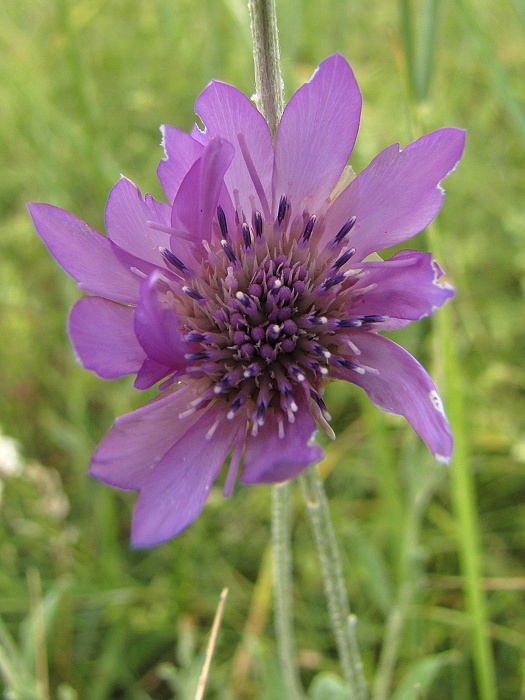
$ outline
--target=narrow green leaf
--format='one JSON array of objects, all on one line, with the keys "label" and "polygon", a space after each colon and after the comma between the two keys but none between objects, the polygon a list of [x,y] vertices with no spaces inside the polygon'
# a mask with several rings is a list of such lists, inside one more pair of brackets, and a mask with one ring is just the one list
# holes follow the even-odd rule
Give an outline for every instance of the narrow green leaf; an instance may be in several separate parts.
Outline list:
[{"label": "narrow green leaf", "polygon": [[478,22],[475,12],[467,0],[455,0],[458,6],[463,14],[470,32],[476,39],[479,51],[483,60],[483,64],[488,70],[493,87],[516,130],[525,144],[525,111],[514,95],[507,71],[488,38],[487,33]]},{"label": "narrow green leaf", "polygon": [[442,671],[451,664],[457,663],[460,659],[459,653],[454,651],[447,651],[437,654],[427,656],[417,661],[408,668],[403,677],[395,693],[391,696],[390,700],[414,700],[418,697],[416,688],[420,687],[421,695],[423,698],[430,690]]},{"label": "narrow green leaf", "polygon": [[419,101],[423,101],[427,99],[429,94],[437,52],[437,45],[440,11],[442,4],[439,0],[424,0],[421,15],[421,31],[418,42],[418,49],[415,68],[415,88],[416,96]]}]

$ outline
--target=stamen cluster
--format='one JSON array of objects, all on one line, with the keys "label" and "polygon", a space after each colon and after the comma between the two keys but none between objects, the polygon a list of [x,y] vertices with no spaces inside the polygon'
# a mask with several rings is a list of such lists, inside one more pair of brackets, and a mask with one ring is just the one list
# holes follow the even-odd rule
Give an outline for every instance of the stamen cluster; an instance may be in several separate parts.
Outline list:
[{"label": "stamen cluster", "polygon": [[[192,273],[192,286],[182,285],[183,296],[173,289],[176,309],[183,320],[184,340],[190,345],[185,357],[189,364],[188,372],[209,381],[209,385],[183,415],[188,416],[216,399],[228,402],[227,420],[243,410],[253,436],[263,424],[268,410],[274,411],[282,434],[284,420],[293,423],[300,403],[310,404],[313,398],[317,417],[331,434],[331,430],[321,417],[330,418],[321,396],[330,365],[345,367],[362,374],[366,371],[359,363],[338,356],[338,345],[345,342],[345,330],[384,321],[380,316],[347,316],[353,297],[357,302],[363,291],[354,292],[353,287],[361,276],[358,270],[345,269],[356,250],[343,246],[346,236],[354,226],[356,218],[352,216],[322,252],[316,248],[321,228],[317,215],[300,217],[307,222],[302,227],[297,220],[290,225],[290,204],[284,194],[280,200],[277,218],[274,222],[263,221],[261,213],[255,210],[250,227],[242,211],[235,235],[230,235],[222,208],[218,206],[215,230],[222,250],[211,251],[203,261],[198,275]],[[189,271],[167,253],[165,261],[179,272]],[[346,355],[360,353],[353,342],[346,338]]]}]

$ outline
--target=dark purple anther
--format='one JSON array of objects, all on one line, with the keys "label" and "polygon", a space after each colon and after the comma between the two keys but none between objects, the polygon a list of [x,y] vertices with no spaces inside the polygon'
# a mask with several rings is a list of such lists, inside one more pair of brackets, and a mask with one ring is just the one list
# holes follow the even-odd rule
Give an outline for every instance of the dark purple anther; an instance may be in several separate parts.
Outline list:
[{"label": "dark purple anther", "polygon": [[231,380],[226,374],[221,381],[217,383],[214,389],[215,394],[216,393],[220,393],[231,385]]},{"label": "dark purple anther", "polygon": [[238,261],[236,256],[231,246],[228,242],[228,241],[224,239],[222,240],[221,241],[221,245],[228,258],[230,262],[235,263]]},{"label": "dark purple anther", "polygon": [[184,340],[187,342],[203,342],[206,340],[206,336],[203,334],[195,331],[191,331],[184,336]]},{"label": "dark purple anther", "polygon": [[385,321],[385,317],[384,316],[376,315],[366,315],[361,318],[361,319],[363,323],[380,323]]},{"label": "dark purple anther", "polygon": [[249,296],[240,291],[236,293],[236,299],[247,309],[248,309],[252,306],[252,302]]},{"label": "dark purple anther", "polygon": [[190,361],[195,361],[200,360],[209,359],[210,357],[209,353],[205,352],[198,352],[194,353],[188,353],[184,355],[185,359],[189,360]]},{"label": "dark purple anther", "polygon": [[327,323],[327,318],[323,316],[321,317],[313,316],[309,316],[308,319],[313,325],[323,325]]},{"label": "dark purple anther", "polygon": [[362,323],[362,319],[342,319],[338,321],[337,322],[337,327],[340,328],[356,328],[361,327]]},{"label": "dark purple anther", "polygon": [[308,242],[312,233],[317,217],[313,214],[308,221],[305,228],[302,238],[303,242]]},{"label": "dark purple anther", "polygon": [[337,275],[330,278],[323,283],[322,288],[326,291],[332,287],[336,285],[341,283],[345,279],[345,275],[341,273]]},{"label": "dark purple anther", "polygon": [[338,361],[340,365],[341,366],[347,369],[353,370],[356,371],[359,367],[360,366],[356,363],[339,357]]},{"label": "dark purple anther", "polygon": [[336,236],[333,241],[334,244],[339,244],[354,226],[356,222],[356,217],[354,216],[348,220],[340,230]]},{"label": "dark purple anther", "polygon": [[356,251],[354,247],[341,255],[335,262],[332,267],[333,269],[337,270],[348,262],[352,258]]},{"label": "dark purple anther", "polygon": [[234,417],[235,414],[239,409],[245,403],[245,399],[241,397],[237,397],[232,403],[230,407],[230,409],[226,417],[230,420]]},{"label": "dark purple anther", "polygon": [[220,205],[217,206],[217,217],[223,239],[227,239],[228,235],[228,231],[226,217],[224,211]]},{"label": "dark purple anther", "polygon": [[255,233],[255,237],[259,239],[262,239],[263,231],[263,222],[261,214],[259,211],[256,211],[254,215]]},{"label": "dark purple anther", "polygon": [[284,220],[286,214],[287,204],[287,199],[285,195],[282,195],[280,199],[278,210],[277,220],[279,224],[280,226]]},{"label": "dark purple anther", "polygon": [[[254,362],[248,366],[244,371],[243,375],[245,378],[254,377],[260,374],[261,370],[261,369],[260,365],[256,362]],[[252,345],[252,347],[255,352],[255,347],[254,349]],[[242,352],[242,347],[241,350]]]},{"label": "dark purple anther", "polygon": [[184,263],[178,258],[168,249],[164,248],[162,251],[162,256],[165,260],[167,262],[182,272],[189,270]]},{"label": "dark purple anther", "polygon": [[289,374],[296,380],[299,382],[303,382],[306,378],[304,373],[299,366],[295,365],[290,365],[288,369]]},{"label": "dark purple anther", "polygon": [[204,299],[204,296],[202,295],[194,289],[190,287],[186,286],[182,286],[182,291],[193,299],[199,301]]},{"label": "dark purple anther", "polygon": [[252,242],[250,229],[247,223],[243,223],[242,226],[242,231],[244,244],[246,249],[248,249],[252,247]]},{"label": "dark purple anther", "polygon": [[307,360],[306,365],[311,369],[319,373],[322,373],[322,368],[320,364],[320,363],[315,360],[311,359]]},{"label": "dark purple anther", "polygon": [[328,411],[326,405],[321,397],[318,393],[313,390],[310,390],[310,394],[315,401],[318,405],[323,413],[328,413]]}]

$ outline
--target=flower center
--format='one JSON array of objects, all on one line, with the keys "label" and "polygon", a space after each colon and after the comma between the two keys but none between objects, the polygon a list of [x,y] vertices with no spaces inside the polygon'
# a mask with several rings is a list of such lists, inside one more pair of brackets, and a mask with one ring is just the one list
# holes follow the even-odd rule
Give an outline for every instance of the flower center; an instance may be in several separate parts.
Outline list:
[{"label": "flower center", "polygon": [[[291,223],[286,197],[282,197],[275,222],[263,221],[259,213],[255,212],[252,225],[240,224],[235,238],[230,237],[222,208],[217,209],[217,233],[221,236],[220,243],[202,262],[199,276],[192,278],[192,287],[184,286],[176,301],[189,349],[186,358],[190,363],[189,373],[203,381],[203,392],[189,411],[198,410],[214,400],[228,401],[227,418],[231,420],[242,409],[254,435],[263,424],[268,410],[273,410],[281,427],[286,419],[292,423],[301,403],[317,413],[316,418],[324,423],[322,415],[328,416],[321,395],[331,364],[343,364],[337,350],[349,328],[360,326],[365,319],[348,320],[349,299],[354,296],[353,287],[360,278],[358,271],[343,271],[354,251],[343,246],[343,240],[356,221],[352,218],[324,250],[319,253],[313,237],[318,217],[312,216]],[[352,363],[352,369],[359,371],[357,363]]]}]

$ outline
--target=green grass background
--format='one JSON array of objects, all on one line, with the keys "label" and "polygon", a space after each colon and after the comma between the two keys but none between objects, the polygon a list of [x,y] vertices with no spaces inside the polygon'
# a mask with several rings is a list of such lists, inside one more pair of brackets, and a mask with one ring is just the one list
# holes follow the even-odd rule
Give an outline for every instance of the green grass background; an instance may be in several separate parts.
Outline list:
[{"label": "green grass background", "polygon": [[[106,194],[122,172],[158,198],[159,123],[191,129],[194,99],[212,77],[233,83],[249,95],[254,91],[248,15],[243,0],[2,0],[0,12],[0,428],[17,441],[25,463],[23,474],[3,478],[0,511],[0,681],[5,697],[19,700],[192,699],[206,641],[221,588],[229,586],[229,597],[205,697],[226,700],[285,698],[277,666],[271,616],[269,541],[270,488],[238,488],[227,502],[216,486],[200,519],[175,540],[148,551],[131,551],[127,540],[134,494],[113,491],[85,475],[90,454],[115,417],[141,404],[146,397],[133,390],[130,378],[106,383],[76,365],[65,330],[68,309],[79,296],[73,281],[56,266],[31,226],[24,202],[41,200],[68,209],[102,231]],[[508,700],[525,697],[525,322],[525,6],[522,0],[370,0],[279,0],[278,7],[284,76],[288,97],[327,55],[338,50],[351,61],[364,95],[362,126],[352,163],[359,172],[379,150],[398,140],[402,145],[437,127],[453,125],[469,129],[464,161],[445,183],[448,194],[436,224],[408,245],[434,250],[458,294],[438,315],[392,335],[430,368],[443,393],[456,436],[456,457],[449,469],[435,463],[403,421],[371,408],[355,386],[331,385],[327,399],[339,440],[328,446],[323,469],[368,678],[376,700],[402,700],[420,696],[435,700]],[[343,698],[336,676],[338,669],[316,557],[301,496],[296,490],[293,515],[294,609],[301,676],[311,699]]]}]

